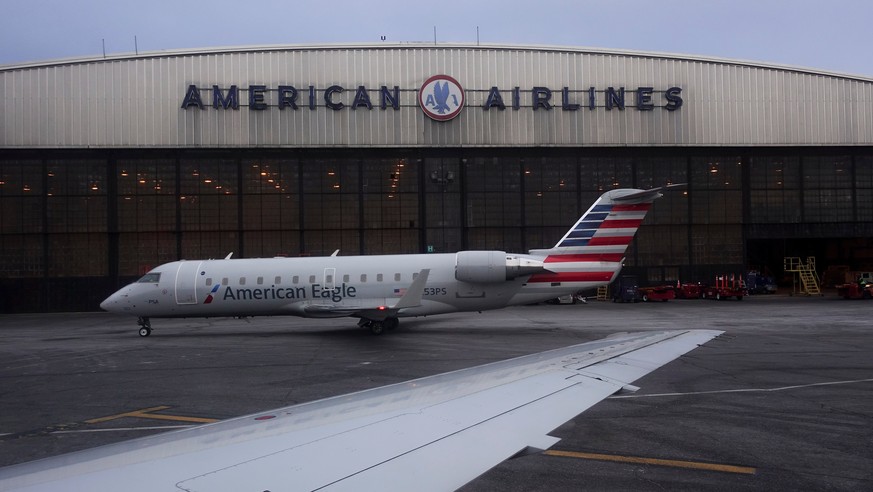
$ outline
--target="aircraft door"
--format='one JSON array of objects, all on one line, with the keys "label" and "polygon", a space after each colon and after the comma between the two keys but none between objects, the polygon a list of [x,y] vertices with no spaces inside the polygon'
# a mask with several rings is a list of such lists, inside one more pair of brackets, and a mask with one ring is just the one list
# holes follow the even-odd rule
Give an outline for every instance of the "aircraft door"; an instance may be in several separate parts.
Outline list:
[{"label": "aircraft door", "polygon": [[323,284],[324,290],[331,290],[331,291],[335,289],[336,279],[335,280],[336,272],[336,268],[325,268],[324,273]]},{"label": "aircraft door", "polygon": [[175,295],[176,303],[180,305],[197,304],[196,283],[202,263],[202,261],[182,261],[177,269],[175,283]]}]

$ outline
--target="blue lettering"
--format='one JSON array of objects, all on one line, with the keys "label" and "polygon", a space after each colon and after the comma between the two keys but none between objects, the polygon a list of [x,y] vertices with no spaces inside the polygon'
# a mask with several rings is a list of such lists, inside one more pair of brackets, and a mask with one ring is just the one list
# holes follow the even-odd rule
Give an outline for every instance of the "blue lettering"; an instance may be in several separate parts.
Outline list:
[{"label": "blue lettering", "polygon": [[545,87],[533,87],[532,92],[532,104],[534,111],[541,107],[549,111],[551,108],[550,100],[552,95],[552,91]]},{"label": "blue lettering", "polygon": [[588,106],[589,110],[595,110],[596,106],[596,91],[595,87],[589,87],[588,94]]},{"label": "blue lettering", "polygon": [[332,97],[333,93],[341,93],[345,90],[340,86],[336,85],[332,85],[326,89],[324,93],[324,97],[325,105],[329,108],[333,110],[341,110],[345,105],[341,102],[333,102]]},{"label": "blue lettering", "polygon": [[196,85],[191,84],[193,85],[189,85],[182,103],[181,108],[183,109],[187,109],[192,106],[196,107],[199,109],[205,109],[201,98],[199,90]]},{"label": "blue lettering", "polygon": [[359,107],[365,107],[368,109],[372,109],[371,101],[369,95],[365,86],[361,85],[357,89],[354,100],[352,105],[352,109],[355,110]]},{"label": "blue lettering", "polygon": [[570,103],[569,88],[566,86],[562,88],[562,110],[576,111],[580,108],[580,104],[576,103]]},{"label": "blue lettering", "polygon": [[218,85],[213,85],[213,108],[218,109],[220,105],[223,109],[227,109],[230,107],[235,110],[239,110],[239,104],[238,85],[232,85],[228,90],[227,96],[225,97]]},{"label": "blue lettering", "polygon": [[493,86],[489,91],[487,99],[484,105],[483,104],[483,109],[487,110],[492,107],[496,107],[502,111],[506,108],[501,95],[497,86]]},{"label": "blue lettering", "polygon": [[315,110],[316,108],[316,92],[315,87],[310,85],[309,88],[309,109],[311,110]]},{"label": "blue lettering", "polygon": [[279,85],[278,90],[278,106],[281,111],[286,107],[290,107],[295,110],[299,109],[296,103],[298,95],[298,91],[292,86]]},{"label": "blue lettering", "polygon": [[683,101],[680,96],[682,89],[678,87],[670,87],[665,93],[665,98],[669,101],[665,107],[669,111],[674,111],[678,109],[683,105]]},{"label": "blue lettering", "polygon": [[266,90],[266,86],[262,85],[250,85],[248,90],[249,94],[249,110],[264,110],[268,108],[264,98],[264,93]]},{"label": "blue lettering", "polygon": [[382,86],[380,91],[381,101],[380,105],[381,109],[385,110],[389,102],[394,110],[400,110],[399,101],[400,91],[399,86],[394,86],[393,93],[389,91],[387,86]]},{"label": "blue lettering", "polygon": [[652,102],[652,94],[655,90],[651,87],[639,87],[637,90],[637,108],[642,111],[653,110],[655,105]]},{"label": "blue lettering", "polygon": [[605,94],[606,98],[606,109],[610,110],[616,107],[620,110],[625,110],[625,87],[620,87],[617,93],[614,88],[610,86],[607,89]]}]

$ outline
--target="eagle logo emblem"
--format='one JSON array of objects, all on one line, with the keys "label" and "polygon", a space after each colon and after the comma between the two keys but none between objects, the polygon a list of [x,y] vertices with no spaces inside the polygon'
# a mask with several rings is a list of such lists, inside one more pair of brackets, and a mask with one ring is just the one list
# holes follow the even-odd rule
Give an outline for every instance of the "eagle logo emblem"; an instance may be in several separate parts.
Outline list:
[{"label": "eagle logo emblem", "polygon": [[418,98],[420,107],[427,116],[437,121],[448,121],[458,116],[463,108],[465,95],[462,87],[458,81],[447,75],[435,75],[426,80],[419,90]]}]

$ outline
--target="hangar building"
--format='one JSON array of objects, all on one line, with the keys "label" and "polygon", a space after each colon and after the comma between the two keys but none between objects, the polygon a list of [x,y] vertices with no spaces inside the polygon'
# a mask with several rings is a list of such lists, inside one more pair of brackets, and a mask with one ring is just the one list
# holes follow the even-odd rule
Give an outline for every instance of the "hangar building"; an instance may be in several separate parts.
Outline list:
[{"label": "hangar building", "polygon": [[515,252],[552,246],[603,190],[625,187],[647,188],[672,183],[689,184],[657,202],[627,254],[626,269],[651,283],[704,280],[715,274],[755,269],[779,273],[783,256],[817,256],[820,271],[832,265],[873,270],[873,79],[800,68],[693,56],[566,47],[385,43],[372,45],[274,46],[157,52],[1,66],[0,79],[0,311],[91,310],[112,290],[159,264],[181,258],[256,257],[339,254],[446,252],[467,249],[497,249]]}]

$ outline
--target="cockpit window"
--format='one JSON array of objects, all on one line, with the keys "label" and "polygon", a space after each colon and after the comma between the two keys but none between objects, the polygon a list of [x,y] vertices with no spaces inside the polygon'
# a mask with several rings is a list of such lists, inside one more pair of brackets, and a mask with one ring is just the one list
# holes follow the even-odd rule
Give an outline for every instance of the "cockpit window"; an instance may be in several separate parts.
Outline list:
[{"label": "cockpit window", "polygon": [[161,273],[148,273],[138,280],[138,283],[158,283],[160,279]]}]

